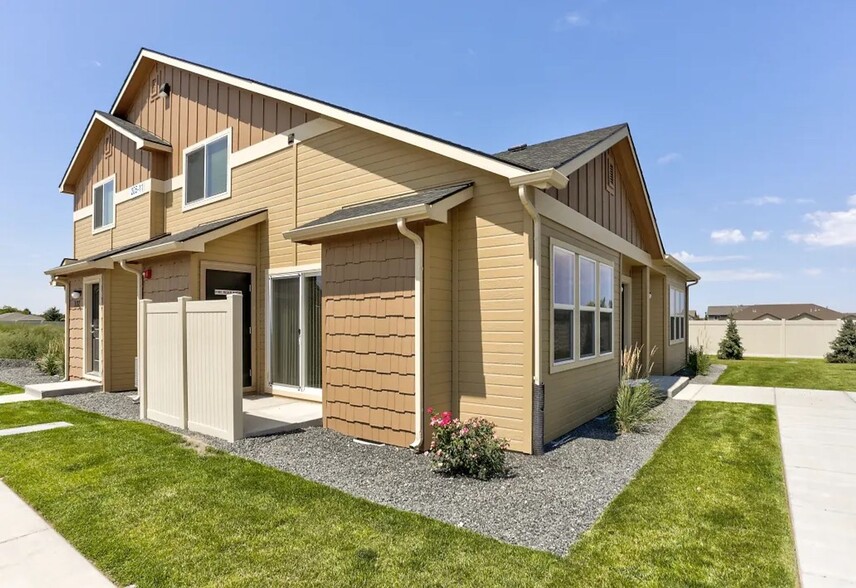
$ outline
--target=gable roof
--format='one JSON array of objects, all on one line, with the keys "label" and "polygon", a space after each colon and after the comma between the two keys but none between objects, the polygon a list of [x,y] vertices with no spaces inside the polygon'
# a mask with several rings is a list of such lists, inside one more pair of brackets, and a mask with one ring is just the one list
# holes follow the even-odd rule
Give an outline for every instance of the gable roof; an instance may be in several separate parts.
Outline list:
[{"label": "gable roof", "polygon": [[497,158],[532,171],[548,168],[558,168],[596,146],[617,132],[628,127],[626,123],[615,125],[530,145],[520,145],[492,155]]},{"label": "gable roof", "polygon": [[130,122],[108,113],[96,110],[94,111],[84,132],[67,167],[59,186],[61,192],[70,192],[71,186],[69,182],[85,163],[80,160],[81,155],[95,137],[94,130],[99,124],[118,132],[132,141],[138,149],[171,152],[172,148],[170,144],[161,138]]},{"label": "gable roof", "polygon": [[473,192],[467,190],[473,186],[473,181],[446,186],[437,187],[343,207],[335,211],[282,234],[287,238],[299,242],[307,242],[356,230],[364,230],[394,224],[399,217],[411,220],[428,219],[446,223],[448,210],[470,198]]}]

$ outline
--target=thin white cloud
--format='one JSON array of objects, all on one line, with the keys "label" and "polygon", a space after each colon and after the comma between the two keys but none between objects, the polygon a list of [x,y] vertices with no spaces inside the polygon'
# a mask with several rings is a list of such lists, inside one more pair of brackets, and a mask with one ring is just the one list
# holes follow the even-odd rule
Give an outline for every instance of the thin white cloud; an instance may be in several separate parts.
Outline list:
[{"label": "thin white cloud", "polygon": [[813,229],[807,232],[792,232],[786,235],[788,241],[819,247],[856,246],[856,194],[848,197],[847,202],[850,208],[842,211],[818,211],[804,215],[804,220],[812,225]]},{"label": "thin white cloud", "polygon": [[749,259],[747,255],[724,255],[720,256],[714,255],[696,255],[686,251],[680,251],[670,255],[683,263],[704,263],[730,261],[743,260]]},{"label": "thin white cloud", "polygon": [[667,165],[676,162],[682,158],[681,153],[671,152],[661,156],[657,160],[658,165]]},{"label": "thin white cloud", "polygon": [[740,229],[722,229],[720,230],[716,230],[711,233],[710,237],[713,242],[719,244],[734,244],[743,242],[747,239]]},{"label": "thin white cloud", "polygon": [[556,26],[557,30],[563,30],[569,28],[575,28],[587,26],[589,24],[589,20],[584,15],[579,12],[574,11],[572,12],[568,12],[557,21]]},{"label": "thin white cloud", "polygon": [[743,200],[744,204],[747,204],[755,206],[776,205],[781,205],[786,201],[782,198],[777,196],[762,196]]},{"label": "thin white cloud", "polygon": [[716,270],[702,271],[700,274],[703,282],[730,282],[753,281],[761,281],[772,280],[782,277],[778,273],[766,271],[760,271],[752,269],[742,269],[738,270]]},{"label": "thin white cloud", "polygon": [[751,241],[767,241],[771,235],[772,231],[766,230],[754,230],[751,235]]},{"label": "thin white cloud", "polygon": [[824,272],[819,268],[805,268],[804,270],[803,268],[803,273],[808,276],[818,276],[822,274]]},{"label": "thin white cloud", "polygon": [[100,61],[96,60],[92,60],[91,63],[93,65],[96,67],[102,67],[102,63]]}]

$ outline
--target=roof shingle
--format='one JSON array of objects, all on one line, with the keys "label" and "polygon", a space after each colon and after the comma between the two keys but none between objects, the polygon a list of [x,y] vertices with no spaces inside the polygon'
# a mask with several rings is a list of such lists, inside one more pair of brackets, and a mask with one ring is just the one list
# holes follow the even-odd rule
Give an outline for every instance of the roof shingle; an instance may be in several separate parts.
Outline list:
[{"label": "roof shingle", "polygon": [[534,171],[551,168],[557,168],[585,152],[622,129],[627,127],[627,123],[620,124],[560,138],[532,145],[528,145],[509,149],[495,154],[492,156],[508,163]]}]

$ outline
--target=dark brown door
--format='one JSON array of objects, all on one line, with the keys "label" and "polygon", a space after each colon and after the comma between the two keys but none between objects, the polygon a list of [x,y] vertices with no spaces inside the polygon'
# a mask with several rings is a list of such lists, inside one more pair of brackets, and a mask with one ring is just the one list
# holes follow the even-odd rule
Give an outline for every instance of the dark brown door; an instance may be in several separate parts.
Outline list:
[{"label": "dark brown door", "polygon": [[207,269],[205,277],[205,300],[212,300],[225,299],[228,294],[239,293],[243,294],[242,305],[242,322],[243,364],[242,371],[244,388],[252,385],[252,310],[251,288],[252,278],[250,273],[242,272]]},{"label": "dark brown door", "polygon": [[90,309],[89,314],[90,322],[89,326],[90,332],[90,360],[89,371],[92,373],[100,373],[100,307],[101,303],[100,298],[100,283],[93,283],[90,285],[89,302]]}]

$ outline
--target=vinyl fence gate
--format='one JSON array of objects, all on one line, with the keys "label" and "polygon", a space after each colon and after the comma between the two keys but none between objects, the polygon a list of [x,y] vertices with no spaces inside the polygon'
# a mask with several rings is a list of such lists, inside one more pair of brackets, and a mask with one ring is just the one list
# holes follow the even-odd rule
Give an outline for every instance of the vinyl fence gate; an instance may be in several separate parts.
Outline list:
[{"label": "vinyl fence gate", "polygon": [[187,297],[181,297],[176,302],[156,303],[143,299],[139,305],[140,394],[140,417],[231,441],[243,438],[242,337],[242,295],[230,293],[225,300],[194,301]]}]

